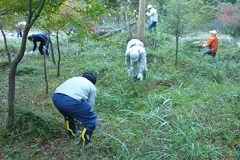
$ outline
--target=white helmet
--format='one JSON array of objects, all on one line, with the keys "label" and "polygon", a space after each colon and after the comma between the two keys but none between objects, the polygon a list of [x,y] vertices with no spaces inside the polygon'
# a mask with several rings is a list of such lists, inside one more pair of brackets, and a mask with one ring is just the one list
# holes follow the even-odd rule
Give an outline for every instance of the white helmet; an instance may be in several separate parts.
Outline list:
[{"label": "white helmet", "polygon": [[215,34],[216,36],[217,32],[216,30],[211,30],[213,31],[209,31],[209,33],[214,34]]},{"label": "white helmet", "polygon": [[147,8],[150,9],[152,8],[152,5],[148,5]]},{"label": "white helmet", "polygon": [[133,62],[134,62],[138,61],[139,57],[139,51],[136,49],[132,49],[134,50],[130,51],[130,57]]}]

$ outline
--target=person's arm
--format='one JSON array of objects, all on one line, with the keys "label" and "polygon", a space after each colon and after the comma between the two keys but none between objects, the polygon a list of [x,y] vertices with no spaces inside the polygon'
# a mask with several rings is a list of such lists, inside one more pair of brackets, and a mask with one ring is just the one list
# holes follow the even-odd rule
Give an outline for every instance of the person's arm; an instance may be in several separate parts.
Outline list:
[{"label": "person's arm", "polygon": [[151,13],[150,12],[146,12],[147,17],[148,16],[151,16]]},{"label": "person's arm", "polygon": [[87,100],[92,106],[93,108],[95,104],[96,92],[96,88],[92,88],[90,93],[88,97],[88,100]]},{"label": "person's arm", "polygon": [[146,12],[147,17],[148,16],[151,16],[153,13],[153,9],[152,9],[148,12]]},{"label": "person's arm", "polygon": [[214,38],[212,36],[209,40],[204,46],[209,47],[212,45]]},{"label": "person's arm", "polygon": [[140,58],[139,62],[140,60],[139,65],[140,63],[139,72],[140,73],[142,73],[146,68],[147,63],[146,54],[145,52],[142,52],[140,55],[139,59]]},{"label": "person's arm", "polygon": [[127,45],[126,52],[130,49],[133,44],[132,45],[132,41],[129,41]]},{"label": "person's arm", "polygon": [[130,52],[126,52],[125,63],[125,64],[127,67],[127,69],[130,69]]}]

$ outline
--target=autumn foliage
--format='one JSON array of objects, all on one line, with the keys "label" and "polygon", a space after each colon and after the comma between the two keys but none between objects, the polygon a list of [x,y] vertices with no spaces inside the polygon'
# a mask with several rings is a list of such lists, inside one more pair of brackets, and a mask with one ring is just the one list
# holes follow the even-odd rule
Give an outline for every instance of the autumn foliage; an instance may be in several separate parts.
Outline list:
[{"label": "autumn foliage", "polygon": [[226,5],[221,6],[220,11],[222,12],[217,16],[219,20],[220,20],[225,24],[233,29],[235,29],[239,27],[240,27],[240,11],[239,6],[234,6],[230,4],[226,4]]}]

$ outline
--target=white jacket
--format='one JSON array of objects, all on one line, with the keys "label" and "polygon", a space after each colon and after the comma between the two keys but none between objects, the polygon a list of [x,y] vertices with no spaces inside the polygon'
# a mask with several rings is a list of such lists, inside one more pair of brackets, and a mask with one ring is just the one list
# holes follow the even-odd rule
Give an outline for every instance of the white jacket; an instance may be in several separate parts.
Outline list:
[{"label": "white jacket", "polygon": [[150,12],[146,12],[146,15],[150,17],[150,21],[153,22],[158,22],[158,17],[157,10],[156,9],[152,7],[150,10]]},{"label": "white jacket", "polygon": [[[145,48],[142,46],[132,46],[131,48],[127,49],[126,53],[125,62],[126,65],[128,69],[131,69],[131,73],[133,77],[135,77],[139,74],[137,73],[142,73],[143,71],[147,71],[147,60]],[[139,58],[136,62],[132,62],[130,56],[130,54],[133,50],[133,52],[136,51],[136,49],[139,54]]]},{"label": "white jacket", "polygon": [[126,50],[127,53],[127,50],[134,46],[140,46],[144,47],[144,45],[140,40],[136,39],[132,39],[128,42]]}]

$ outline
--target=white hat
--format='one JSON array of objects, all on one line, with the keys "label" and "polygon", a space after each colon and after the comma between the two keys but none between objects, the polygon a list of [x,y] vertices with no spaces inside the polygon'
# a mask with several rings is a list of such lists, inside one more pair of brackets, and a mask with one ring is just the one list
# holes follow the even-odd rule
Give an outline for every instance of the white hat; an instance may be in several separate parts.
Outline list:
[{"label": "white hat", "polygon": [[217,31],[215,30],[211,30],[213,31],[209,31],[209,33],[213,34],[217,34]]},{"label": "white hat", "polygon": [[138,61],[139,57],[139,53],[138,49],[134,49],[130,51],[130,57],[133,62],[134,62]]},{"label": "white hat", "polygon": [[150,9],[152,8],[152,5],[148,5],[147,8]]}]

